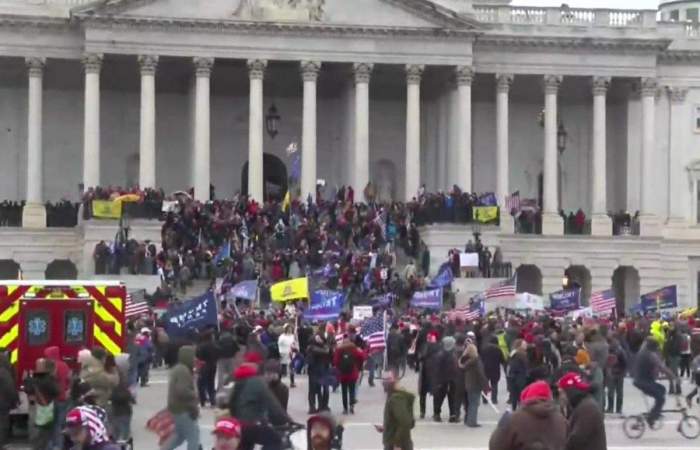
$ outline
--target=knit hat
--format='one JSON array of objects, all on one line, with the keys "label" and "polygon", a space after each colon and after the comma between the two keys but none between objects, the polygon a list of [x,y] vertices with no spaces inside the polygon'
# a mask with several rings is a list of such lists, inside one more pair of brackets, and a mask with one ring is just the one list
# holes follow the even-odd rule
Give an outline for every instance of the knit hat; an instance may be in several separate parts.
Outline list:
[{"label": "knit hat", "polygon": [[591,385],[584,381],[580,374],[573,372],[567,372],[558,382],[558,387],[562,389],[568,389],[572,388],[584,391],[590,390]]},{"label": "knit hat", "polygon": [[257,364],[261,364],[263,361],[262,355],[260,353],[254,352],[249,352],[244,355],[244,361],[247,363]]},{"label": "knit hat", "polygon": [[222,435],[231,438],[241,438],[241,425],[239,421],[234,418],[228,417],[220,419],[216,423],[215,428],[212,433],[213,434]]},{"label": "knit hat", "polygon": [[453,337],[449,336],[442,339],[442,345],[444,350],[448,352],[453,351],[455,347],[456,343],[456,341]]},{"label": "knit hat", "polygon": [[547,382],[541,381],[536,381],[525,388],[522,392],[520,398],[520,403],[527,404],[539,400],[553,400],[552,392],[550,387]]}]

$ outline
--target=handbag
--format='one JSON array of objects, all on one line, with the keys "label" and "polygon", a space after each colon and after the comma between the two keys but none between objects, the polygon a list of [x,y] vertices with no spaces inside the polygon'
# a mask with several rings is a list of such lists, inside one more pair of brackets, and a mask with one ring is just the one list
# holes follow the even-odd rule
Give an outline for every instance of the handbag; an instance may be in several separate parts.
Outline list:
[{"label": "handbag", "polygon": [[43,427],[49,425],[54,421],[54,404],[55,403],[51,402],[46,405],[36,404],[36,412],[34,421],[36,426]]}]

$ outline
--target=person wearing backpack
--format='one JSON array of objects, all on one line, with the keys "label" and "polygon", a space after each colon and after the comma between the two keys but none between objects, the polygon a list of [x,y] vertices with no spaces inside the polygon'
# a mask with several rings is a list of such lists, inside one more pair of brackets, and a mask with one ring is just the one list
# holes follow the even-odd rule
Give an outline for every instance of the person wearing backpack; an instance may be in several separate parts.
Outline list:
[{"label": "person wearing backpack", "polygon": [[345,334],[341,343],[337,347],[333,356],[333,364],[337,371],[338,380],[341,385],[343,408],[343,414],[354,413],[354,405],[356,402],[356,384],[359,377],[359,370],[366,358],[366,354],[355,345],[350,339],[349,335]]},{"label": "person wearing backpack", "polygon": [[616,414],[622,414],[624,379],[627,368],[627,360],[625,352],[620,345],[618,340],[613,338],[610,343],[610,349],[608,355],[606,369],[607,403],[606,414],[612,414],[614,405]]}]

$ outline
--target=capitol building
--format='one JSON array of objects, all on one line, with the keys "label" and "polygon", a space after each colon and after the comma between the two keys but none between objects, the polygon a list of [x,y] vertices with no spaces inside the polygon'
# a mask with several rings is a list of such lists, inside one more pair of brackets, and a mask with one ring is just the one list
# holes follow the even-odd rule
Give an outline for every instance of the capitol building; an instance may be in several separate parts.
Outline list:
[{"label": "capitol building", "polygon": [[[261,201],[268,190],[285,189],[289,169],[288,147],[297,143],[301,153],[301,196],[314,195],[318,179],[330,185],[350,185],[360,194],[370,180],[384,199],[410,200],[423,184],[429,193],[456,185],[469,192],[494,192],[501,205],[510,193],[537,200],[542,209],[541,235],[517,234],[511,219],[479,230],[486,244],[499,247],[533,293],[545,294],[561,288],[563,273],[574,274],[588,292],[614,287],[625,307],[635,303],[640,293],[676,284],[681,306],[697,305],[700,291],[700,0],[665,1],[656,11],[513,6],[501,0],[0,0],[0,200],[26,200],[22,228],[0,228],[0,259],[17,263],[27,277],[43,277],[48,263],[70,260],[81,277],[92,277],[92,250],[97,240],[113,238],[117,224],[88,221],[73,229],[46,229],[45,202],[78,201],[82,190],[99,185],[161,187],[168,192],[194,187],[195,198],[208,201],[212,185],[218,198],[229,198],[242,191]],[[450,247],[462,247],[474,230],[470,226],[434,225],[420,230],[437,267]],[[567,235],[559,213],[582,210],[591,221],[585,234]],[[614,236],[610,214],[620,211],[640,212],[634,232]],[[160,241],[158,223],[133,224],[135,236]]]}]

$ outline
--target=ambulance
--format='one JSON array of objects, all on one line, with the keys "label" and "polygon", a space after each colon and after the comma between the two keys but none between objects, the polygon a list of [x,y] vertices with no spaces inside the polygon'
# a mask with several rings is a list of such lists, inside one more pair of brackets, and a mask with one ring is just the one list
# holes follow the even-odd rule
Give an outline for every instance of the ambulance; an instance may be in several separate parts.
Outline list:
[{"label": "ambulance", "polygon": [[18,388],[34,368],[37,359],[43,357],[46,347],[59,346],[62,357],[72,369],[77,369],[77,357],[80,350],[102,347],[110,354],[116,355],[125,351],[126,339],[125,318],[126,286],[118,281],[50,281],[6,280],[0,282],[0,349],[5,349],[16,372]]}]

